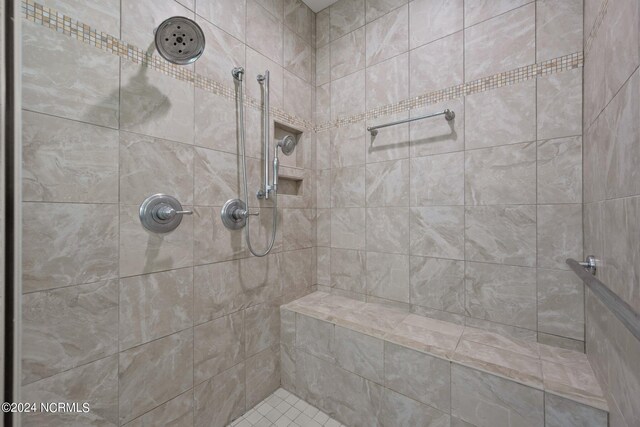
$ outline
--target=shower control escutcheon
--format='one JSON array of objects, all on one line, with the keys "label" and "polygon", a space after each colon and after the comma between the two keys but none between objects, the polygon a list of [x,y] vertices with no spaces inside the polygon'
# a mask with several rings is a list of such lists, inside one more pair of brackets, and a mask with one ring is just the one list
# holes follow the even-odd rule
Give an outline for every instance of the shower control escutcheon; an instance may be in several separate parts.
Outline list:
[{"label": "shower control escutcheon", "polygon": [[182,206],[178,200],[171,196],[163,194],[154,194],[146,199],[141,205],[139,211],[139,215],[141,223],[147,230],[158,233],[167,233],[172,231],[180,225],[183,215],[190,215],[194,212],[187,210],[183,210]]}]

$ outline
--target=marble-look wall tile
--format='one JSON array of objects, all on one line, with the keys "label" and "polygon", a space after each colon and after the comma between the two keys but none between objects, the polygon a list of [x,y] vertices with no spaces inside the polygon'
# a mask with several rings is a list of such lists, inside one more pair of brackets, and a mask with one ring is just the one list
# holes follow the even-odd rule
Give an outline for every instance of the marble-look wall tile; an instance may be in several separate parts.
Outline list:
[{"label": "marble-look wall tile", "polygon": [[580,203],[582,199],[583,188],[582,177],[582,140],[580,136],[540,141],[537,146],[537,203]]},{"label": "marble-look wall tile", "polygon": [[356,166],[354,167],[332,169],[331,173],[332,177],[331,188],[331,206],[335,208],[365,207],[365,166]]},{"label": "marble-look wall tile", "polygon": [[[284,79],[284,110],[303,119],[310,121],[312,120],[312,87],[302,79],[291,73],[285,70]],[[303,151],[298,151],[297,155],[301,153]]]},{"label": "marble-look wall tile", "polygon": [[246,309],[244,314],[245,346],[245,353],[247,357],[251,356],[272,347],[280,342],[280,319],[279,300],[275,300],[270,302],[253,306]]},{"label": "marble-look wall tile", "polygon": [[464,262],[460,261],[412,256],[410,260],[410,304],[460,314],[464,313],[465,290],[464,285]]},{"label": "marble-look wall tile", "polygon": [[326,170],[321,170],[316,173],[316,206],[318,209],[331,207],[331,183],[332,171],[328,169],[324,169]]},{"label": "marble-look wall tile", "polygon": [[[121,277],[192,266],[193,260],[193,216],[184,216],[179,227],[171,233],[162,234],[154,233],[145,229],[139,221],[139,205],[122,205],[120,209],[120,237],[119,252],[120,256],[119,269]],[[191,206],[182,206],[186,209],[191,209]]]},{"label": "marble-look wall tile", "polygon": [[193,386],[193,331],[187,330],[120,353],[119,358],[119,417],[121,423],[125,423],[152,409],[160,403],[164,403],[187,390]]},{"label": "marble-look wall tile", "polygon": [[[410,146],[409,123],[386,128],[376,135],[366,134],[366,162],[371,163],[402,159],[408,158]],[[374,118],[367,120],[366,125],[368,127],[384,124],[393,121],[405,120],[409,118],[409,112],[403,112],[395,114]]]},{"label": "marble-look wall tile", "polygon": [[[409,215],[409,208],[367,208],[366,213],[366,250],[371,251],[388,253],[409,254],[409,224],[406,220],[398,222],[394,219],[398,217],[406,219]],[[396,225],[390,228],[390,224]]]},{"label": "marble-look wall tile", "polygon": [[606,412],[545,392],[545,426],[550,427],[606,427],[609,425]]},{"label": "marble-look wall tile", "polygon": [[[366,93],[365,86],[365,70],[359,71],[331,82],[331,118],[334,120],[347,117],[365,112],[365,97]],[[357,123],[350,127],[358,127]]]},{"label": "marble-look wall tile", "polygon": [[374,252],[366,252],[366,282],[367,294],[384,299],[408,303],[410,302],[409,269],[409,256]]},{"label": "marble-look wall tile", "polygon": [[124,427],[144,427],[163,424],[175,427],[192,427],[194,422],[193,417],[194,402],[193,397],[193,391],[190,390],[165,403],[137,418]]},{"label": "marble-look wall tile", "polygon": [[270,395],[280,387],[280,361],[279,346],[274,346],[263,351],[247,359],[245,363],[246,367],[246,404],[247,408],[252,408]]},{"label": "marble-look wall tile", "polygon": [[466,262],[465,267],[465,289],[466,313],[472,317],[530,329],[536,331],[536,269],[501,265]]},{"label": "marble-look wall tile", "polygon": [[582,69],[576,69],[537,78],[537,139],[546,139],[578,135],[582,134]]},{"label": "marble-look wall tile", "polygon": [[[329,45],[325,45],[325,46],[317,48],[315,52],[315,70],[316,98],[321,91],[329,96],[329,102],[320,104],[320,100],[316,99],[316,111],[322,104],[326,109],[330,108],[330,87],[331,75],[332,66],[331,65],[331,49]],[[330,119],[330,111],[328,111],[329,117],[322,115],[320,119],[317,115],[316,117],[316,123],[322,123]],[[327,89],[320,90],[319,85],[325,85]],[[319,114],[317,110],[315,114]]]},{"label": "marble-look wall tile", "polygon": [[331,249],[327,247],[316,247],[317,257],[316,265],[317,279],[317,284],[327,286],[331,286]]},{"label": "marble-look wall tile", "polygon": [[245,20],[247,7],[246,6],[246,0],[239,1],[231,0],[201,0],[196,3],[196,13],[241,41],[245,41]]},{"label": "marble-look wall tile", "polygon": [[336,248],[364,250],[366,241],[365,232],[365,208],[340,208],[331,210],[331,247]]},{"label": "marble-look wall tile", "polygon": [[456,205],[464,205],[464,197],[465,156],[463,152],[452,153],[422,157],[412,158],[410,162],[410,194],[411,206]]},{"label": "marble-look wall tile", "polygon": [[537,262],[538,267],[568,270],[569,268],[565,262],[567,258],[582,259],[583,240],[582,235],[582,205],[539,205],[537,211],[537,221],[538,225],[537,236],[537,245],[538,249]]},{"label": "marble-look wall tile", "polygon": [[527,329],[480,319],[472,317],[464,317],[464,325],[471,327],[485,330],[507,336],[525,341],[535,342],[537,337],[537,333],[535,330]]},{"label": "marble-look wall tile", "polygon": [[[313,273],[316,267],[315,264],[316,259],[315,248],[303,249],[279,254],[278,261],[280,270],[281,288],[281,292],[284,296],[288,294],[298,297],[309,292],[309,288],[313,285]],[[269,285],[276,280],[270,278],[271,282],[265,282]]]},{"label": "marble-look wall tile", "polygon": [[640,123],[637,119],[640,115],[640,100],[637,95],[640,91],[640,70],[636,70],[611,102],[605,111],[604,132],[605,141],[594,142],[603,147],[594,155],[605,154],[608,161],[606,165],[607,174],[606,181],[606,198],[613,198],[640,195],[640,177],[637,166],[640,159],[640,144],[638,144],[638,136],[640,132]]},{"label": "marble-look wall tile", "polygon": [[445,360],[387,342],[385,342],[384,363],[385,386],[412,398],[448,413],[450,410],[451,388],[450,375],[450,362]]},{"label": "marble-look wall tile", "polygon": [[67,370],[107,356],[117,351],[118,286],[115,280],[101,282],[27,294],[23,296],[22,311],[22,384],[28,384]]},{"label": "marble-look wall tile", "polygon": [[[275,58],[271,58],[246,45],[246,76],[256,76],[259,74],[264,74],[265,70],[270,70],[270,100],[271,106],[279,108],[284,108],[284,70],[282,66],[275,61]],[[245,82],[246,95],[259,100],[262,99],[262,87],[255,78],[247,78]],[[247,109],[244,111],[249,111],[252,109]]]},{"label": "marble-look wall tile", "polygon": [[118,129],[119,123],[119,57],[100,51],[89,45],[31,22],[25,22],[23,26],[22,87],[22,107],[29,110]]},{"label": "marble-look wall tile", "polygon": [[183,144],[154,138],[127,132],[120,132],[120,202],[127,204],[140,204],[150,195],[160,193],[168,194],[176,198],[184,205],[193,205],[193,172],[194,154],[192,148]]},{"label": "marble-look wall tile", "polygon": [[465,26],[471,26],[519,7],[531,1],[529,0],[465,0]]},{"label": "marble-look wall tile", "polygon": [[194,346],[193,350],[194,376],[195,383],[199,383],[217,375],[245,359],[245,331],[244,314],[240,311],[197,326],[193,330]]},{"label": "marble-look wall tile", "polygon": [[538,62],[577,52],[583,49],[583,1],[577,0],[558,2],[551,0],[545,0],[537,2],[536,17],[536,58]]},{"label": "marble-look wall tile", "polygon": [[409,6],[410,48],[413,49],[422,45],[433,41],[463,29],[463,0],[417,0],[410,2]]},{"label": "marble-look wall tile", "polygon": [[121,129],[155,137],[192,144],[194,140],[194,93],[193,86],[189,82],[179,81],[169,76],[143,66],[123,61],[121,67],[122,81],[120,89],[120,109]]},{"label": "marble-look wall tile", "polygon": [[367,66],[375,64],[384,60],[405,52],[409,49],[408,24],[408,6],[403,6],[366,25],[366,60]]},{"label": "marble-look wall tile", "polygon": [[[239,151],[239,142],[237,136],[238,127],[236,102],[205,91],[196,87],[195,92],[195,145],[206,148],[222,151],[236,155]],[[254,116],[249,108],[245,112],[247,130],[246,147],[247,156],[258,157],[262,151],[257,152],[252,143]],[[261,134],[256,136],[256,140],[261,138]]]},{"label": "marble-look wall tile", "polygon": [[456,33],[429,43],[411,51],[410,56],[411,65],[410,80],[410,95],[414,97],[431,92],[458,85],[464,83],[464,64],[463,31]]},{"label": "marble-look wall tile", "polygon": [[384,384],[384,341],[340,326],[335,326],[335,341],[334,354],[335,352],[336,362],[340,367],[379,384]]},{"label": "marble-look wall tile", "polygon": [[[277,254],[259,258],[254,257],[246,259],[194,267],[194,323],[199,324],[235,312],[243,308],[273,299],[280,293],[280,283],[278,279],[279,264]],[[294,261],[298,261],[295,256],[303,251],[289,252],[289,257]],[[300,281],[304,279],[304,275],[300,275]]]},{"label": "marble-look wall tile", "polygon": [[330,8],[326,8],[316,14],[315,13],[316,25],[316,32],[315,37],[316,47],[320,47],[324,46],[329,43],[331,39],[330,34],[331,29],[330,14]]},{"label": "marble-look wall tile", "polygon": [[[223,226],[220,214],[221,208],[213,207],[195,207],[193,217],[194,237],[194,265],[200,265],[241,258],[247,255],[244,233],[236,230],[230,230]],[[279,227],[276,237],[276,242],[274,245],[274,251],[278,251],[282,245],[281,230],[283,228]],[[270,214],[268,220],[270,228],[272,221]],[[260,211],[265,214],[265,208]],[[252,235],[256,229],[252,228]]]},{"label": "marble-look wall tile", "polygon": [[332,41],[358,28],[362,27],[365,23],[365,0],[342,0],[335,3],[329,8],[330,16],[330,40]]},{"label": "marble-look wall tile", "polygon": [[366,0],[365,9],[365,15],[367,23],[371,22],[395,9],[407,3],[408,0]]},{"label": "marble-look wall tile", "polygon": [[537,339],[539,343],[563,349],[566,349],[583,353],[585,352],[585,341],[580,341],[554,335],[548,334],[539,331]]},{"label": "marble-look wall tile", "polygon": [[[121,38],[132,45],[145,49],[154,43],[154,30],[165,20],[173,16],[183,16],[193,19],[194,13],[176,1],[130,0],[123,0],[121,3],[121,29],[120,29]],[[118,31],[110,34],[118,35]]]},{"label": "marble-look wall tile", "polygon": [[22,143],[23,169],[22,196],[24,201],[106,203],[118,202],[118,133],[114,130],[40,114],[24,111],[22,118],[23,122]]},{"label": "marble-look wall tile", "polygon": [[406,426],[421,426],[430,427],[449,426],[450,416],[428,405],[423,404],[385,387],[382,402],[379,418],[379,425],[387,427],[393,427],[401,425]]},{"label": "marble-look wall tile", "polygon": [[119,310],[119,333],[120,349],[123,350],[188,328],[193,325],[192,315],[193,311],[193,272],[191,268],[182,269],[120,279]]},{"label": "marble-look wall tile", "polygon": [[[331,167],[331,155],[332,157],[331,148],[331,132],[327,131],[323,131],[316,134],[316,166],[317,172]],[[329,118],[330,116],[330,105],[328,110],[329,112]],[[330,85],[324,85],[329,89]],[[330,98],[330,92],[329,95]]]},{"label": "marble-look wall tile", "polygon": [[464,259],[464,208],[460,206],[435,206],[431,207],[411,208],[409,222],[411,231],[410,236],[410,254],[415,255],[454,259]]},{"label": "marble-look wall tile", "polygon": [[242,169],[237,156],[236,155],[208,149],[196,148],[194,158],[194,200],[197,205],[222,206],[227,200],[238,197],[239,192],[240,182],[239,173]]},{"label": "marble-look wall tile", "polygon": [[245,393],[246,389],[245,363],[239,363],[239,364],[211,379],[198,385],[194,389],[194,426],[199,427],[224,427],[231,421],[245,413],[246,407]]},{"label": "marble-look wall tile", "polygon": [[466,207],[465,212],[465,251],[466,259],[471,261],[490,262],[522,266],[536,266],[536,207],[531,205],[522,205],[520,206],[498,206]]},{"label": "marble-look wall tile", "polygon": [[366,69],[366,106],[367,110],[385,105],[399,102],[405,99],[409,96],[409,54],[402,54],[369,67]]},{"label": "marble-look wall tile", "polygon": [[366,185],[366,203],[367,207],[400,206],[408,206],[409,202],[409,159],[367,164],[366,169],[365,181]]},{"label": "marble-look wall tile", "polygon": [[573,272],[539,269],[537,278],[538,306],[538,331],[582,341],[585,339],[584,318],[584,286],[582,282]]},{"label": "marble-look wall tile", "polygon": [[308,43],[312,44],[312,36],[314,32],[314,27],[315,15],[311,9],[301,0],[284,0],[284,21],[286,26],[287,26]]},{"label": "marble-look wall tile", "polygon": [[[534,79],[521,83],[467,96],[465,110],[465,148],[470,149],[479,148],[530,141],[534,141],[536,137],[536,83]],[[504,120],[506,116],[510,120]]]},{"label": "marble-look wall tile", "polygon": [[40,403],[61,402],[88,402],[91,410],[85,413],[66,412],[62,413],[31,412],[22,415],[22,425],[27,426],[67,425],[86,426],[119,426],[118,413],[118,357],[114,355],[67,371],[25,386],[21,390],[21,400],[36,403],[39,408]]},{"label": "marble-look wall tile", "polygon": [[465,155],[465,204],[470,205],[515,204],[536,204],[536,143],[524,143],[498,147],[467,151]]},{"label": "marble-look wall tile", "polygon": [[461,151],[464,149],[465,133],[465,100],[459,99],[435,104],[420,108],[411,111],[411,117],[415,117],[443,110],[447,108],[455,112],[456,116],[454,120],[450,121],[444,120],[429,120],[417,121],[410,123],[411,157],[423,156]]},{"label": "marble-look wall tile", "polygon": [[365,29],[363,27],[349,33],[342,37],[333,41],[330,45],[330,77],[332,81],[348,75],[365,67]]},{"label": "marble-look wall tile", "polygon": [[116,205],[25,203],[23,211],[23,229],[22,233],[23,251],[22,263],[23,275],[23,291],[28,292],[99,281],[117,276],[118,238],[118,209]]},{"label": "marble-look wall tile", "polygon": [[331,213],[330,209],[316,209],[316,245],[320,247],[331,247]]},{"label": "marble-look wall tile", "polygon": [[197,15],[196,19],[203,31],[207,45],[206,48],[206,54],[201,56],[195,64],[195,70],[196,72],[221,83],[227,83],[230,87],[232,84],[232,77],[230,72],[234,67],[245,66],[245,46],[243,42]]},{"label": "marble-look wall tile", "polygon": [[536,63],[536,47],[535,4],[530,4],[465,29],[465,79],[468,81],[531,64]]},{"label": "marble-look wall tile", "polygon": [[[331,167],[335,168],[365,164],[365,153],[366,149],[365,144],[365,127],[361,122],[349,125],[330,130],[331,146]],[[332,94],[333,92],[333,83],[332,85]]]},{"label": "marble-look wall tile", "polygon": [[330,264],[331,286],[343,290],[363,294],[365,293],[366,285],[366,257],[365,252],[360,251],[337,249],[332,248],[330,254]]},{"label": "marble-look wall tile", "polygon": [[76,19],[110,34],[118,34],[120,27],[120,20],[121,14],[119,2],[115,0],[109,0],[105,1],[97,0],[45,0],[40,3],[45,6],[50,7],[68,16],[72,16]]},{"label": "marble-look wall tile", "polygon": [[[635,309],[640,311],[640,286],[638,285],[640,253],[638,251],[638,235],[640,220],[640,197],[632,197],[623,199],[609,200],[605,202],[604,233],[604,267],[602,271],[602,280],[615,292]],[[575,259],[582,259],[576,253]]]},{"label": "marble-look wall tile", "polygon": [[280,226],[283,228],[283,250],[291,250],[309,248],[314,245],[315,225],[314,217],[315,213],[312,209],[284,209]]},{"label": "marble-look wall tile", "polygon": [[451,414],[480,427],[538,427],[544,424],[544,404],[542,391],[453,363],[451,371]]},{"label": "marble-look wall tile", "polygon": [[296,347],[300,350],[312,355],[333,363],[335,358],[334,324],[318,320],[304,315],[296,314]]}]

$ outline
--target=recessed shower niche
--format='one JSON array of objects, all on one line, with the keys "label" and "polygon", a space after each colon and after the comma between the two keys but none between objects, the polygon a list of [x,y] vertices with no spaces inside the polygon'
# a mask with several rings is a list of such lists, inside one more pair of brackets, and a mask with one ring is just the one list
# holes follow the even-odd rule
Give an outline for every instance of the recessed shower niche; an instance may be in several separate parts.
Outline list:
[{"label": "recessed shower niche", "polygon": [[[280,166],[278,176],[278,192],[280,196],[305,196],[305,173],[304,169],[309,167],[307,159],[309,149],[309,145],[303,132],[278,122],[274,122],[274,137],[276,145],[282,141],[289,141],[295,145],[295,150],[291,151],[291,155],[284,155],[279,157]],[[285,154],[286,154],[286,147],[282,147]],[[290,136],[293,140],[286,138]]]}]

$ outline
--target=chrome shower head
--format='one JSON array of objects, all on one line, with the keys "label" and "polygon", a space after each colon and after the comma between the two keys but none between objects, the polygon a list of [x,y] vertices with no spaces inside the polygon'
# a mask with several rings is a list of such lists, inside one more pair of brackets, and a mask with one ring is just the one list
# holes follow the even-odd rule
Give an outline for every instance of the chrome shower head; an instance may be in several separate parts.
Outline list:
[{"label": "chrome shower head", "polygon": [[291,135],[286,135],[283,139],[278,142],[278,145],[281,149],[283,153],[284,154],[288,156],[292,154],[297,144],[297,140]]},{"label": "chrome shower head", "polygon": [[201,56],[204,51],[205,45],[205,39],[204,34],[200,26],[194,21],[188,18],[179,16],[175,16],[167,19],[161,23],[155,31],[155,45],[160,55],[169,62],[180,65],[187,65],[193,63]]}]

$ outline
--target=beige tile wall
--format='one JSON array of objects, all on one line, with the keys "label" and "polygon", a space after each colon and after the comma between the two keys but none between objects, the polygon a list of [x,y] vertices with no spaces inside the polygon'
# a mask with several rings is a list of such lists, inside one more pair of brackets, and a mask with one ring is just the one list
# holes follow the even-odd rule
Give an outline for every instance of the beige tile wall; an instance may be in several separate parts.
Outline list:
[{"label": "beige tile wall", "polygon": [[[28,401],[90,401],[91,413],[78,415],[25,415],[24,425],[174,425],[224,426],[280,386],[279,351],[279,305],[308,292],[315,280],[315,186],[313,133],[304,133],[295,155],[282,161],[287,175],[304,179],[302,196],[282,196],[279,201],[280,222],[274,252],[265,258],[250,257],[241,232],[228,232],[218,216],[225,200],[239,196],[241,168],[237,154],[235,105],[232,100],[86,44],[67,35],[25,20],[23,25],[24,87],[24,193],[23,400]],[[196,19],[206,33],[207,45],[204,56],[188,69],[232,88],[231,67],[246,66],[247,93],[261,99],[255,76],[270,68],[273,105],[301,118],[312,120],[314,77],[314,14],[298,0],[255,1],[203,0],[198,2],[163,0],[102,1],[46,0],[41,3],[146,51],[153,41],[153,29],[168,16],[182,15]],[[160,192],[174,195],[195,215],[185,218],[179,228],[166,236],[147,233],[138,222],[138,206],[146,196]],[[261,173],[261,112],[246,108],[249,192],[257,191]],[[263,202],[262,216],[251,225],[254,245],[261,249],[270,233],[273,208]]]},{"label": "beige tile wall", "polygon": [[[419,313],[491,329],[503,330],[524,338],[582,349],[584,340],[584,293],[582,284],[566,270],[565,258],[582,258],[582,68],[578,68],[527,80],[421,108],[337,127],[317,133],[317,276],[320,287],[358,298],[387,302]],[[582,50],[582,0],[560,1],[370,1],[341,0],[316,15],[316,124],[360,114],[371,109]],[[365,127],[445,109],[454,109],[457,118],[451,124],[439,118],[383,129],[372,138]]]},{"label": "beige tile wall", "polygon": [[[586,0],[585,5],[585,43],[586,49],[584,91],[584,253],[597,256],[599,264],[598,277],[636,310],[640,310],[640,289],[639,270],[640,178],[637,165],[640,158],[640,100],[638,96],[640,92],[640,9],[637,1],[610,1]],[[586,342],[587,354],[604,389],[609,393],[611,413],[610,425],[626,427],[637,425],[640,419],[640,403],[634,396],[640,395],[640,368],[637,362],[640,355],[640,344],[591,292],[587,292],[587,328]]]}]

